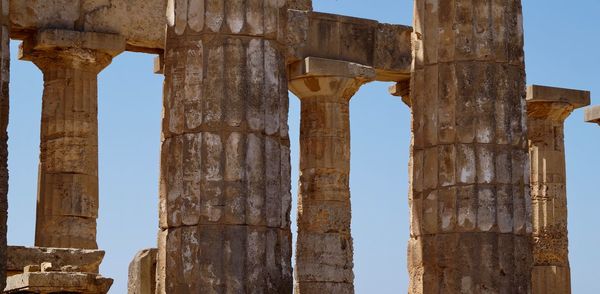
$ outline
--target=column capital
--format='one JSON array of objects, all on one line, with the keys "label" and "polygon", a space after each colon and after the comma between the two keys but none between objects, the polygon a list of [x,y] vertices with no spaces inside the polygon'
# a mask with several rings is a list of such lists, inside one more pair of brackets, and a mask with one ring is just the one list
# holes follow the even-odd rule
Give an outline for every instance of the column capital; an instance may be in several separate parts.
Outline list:
[{"label": "column capital", "polygon": [[289,66],[289,88],[299,99],[320,97],[321,98],[350,100],[351,98],[362,85],[374,80],[376,76],[375,70],[371,67],[365,66],[356,63],[312,57],[308,57],[303,60],[294,63]]},{"label": "column capital", "polygon": [[598,123],[596,124],[600,125],[600,105],[595,106],[587,107],[585,110],[585,121],[591,123]]},{"label": "column capital", "polygon": [[574,109],[580,108],[590,104],[590,92],[588,91],[533,85],[532,85],[527,87],[527,95],[526,99],[527,103],[527,113],[529,118],[554,120],[557,121],[563,121],[571,114]]},{"label": "column capital", "polygon": [[64,64],[69,64],[74,67],[83,68],[92,68],[99,72],[111,63],[112,58],[125,51],[126,45],[126,41],[124,37],[120,35],[107,33],[84,32],[56,29],[49,29],[40,31],[24,40],[19,49],[19,59],[31,61],[35,63],[38,67],[43,68],[49,64],[56,65],[57,63]]},{"label": "column capital", "polygon": [[410,79],[400,81],[389,87],[388,91],[389,91],[390,95],[398,97],[401,97],[402,101],[409,107],[411,107],[410,92],[411,89],[410,84]]}]

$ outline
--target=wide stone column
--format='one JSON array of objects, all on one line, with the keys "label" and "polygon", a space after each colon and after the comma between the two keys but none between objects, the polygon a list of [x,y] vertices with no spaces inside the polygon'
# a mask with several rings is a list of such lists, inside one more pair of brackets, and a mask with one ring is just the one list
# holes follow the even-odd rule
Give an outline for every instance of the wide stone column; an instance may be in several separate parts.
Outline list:
[{"label": "wide stone column", "polygon": [[531,161],[531,184],[533,235],[533,251],[534,267],[532,273],[532,294],[560,294],[571,293],[570,270],[568,255],[567,207],[565,151],[564,140],[564,122],[574,109],[590,105],[590,93],[586,91],[581,91],[538,86],[529,86],[527,93],[527,107],[529,135],[529,150]]},{"label": "wide stone column", "polygon": [[7,131],[9,120],[9,80],[10,60],[9,31],[10,24],[9,15],[9,8],[6,1],[0,1],[0,289],[4,289],[6,284],[7,238],[7,223],[9,174],[8,167],[8,135]]},{"label": "wide stone column", "polygon": [[412,134],[409,199],[411,226],[408,254],[408,267],[410,276],[409,293],[530,293],[532,264],[528,150],[526,133],[525,88],[522,12],[521,1],[416,0],[413,39],[413,71],[411,84]]},{"label": "wide stone column", "polygon": [[20,59],[34,62],[44,74],[44,88],[42,104],[41,134],[35,245],[41,247],[77,248],[96,249],[96,222],[98,215],[98,141],[97,100],[97,76],[102,69],[109,65],[113,57],[125,50],[125,40],[118,35],[95,33],[88,33],[53,29],[39,32],[22,43]]},{"label": "wide stone column", "polygon": [[300,156],[300,178],[298,208],[298,233],[296,251],[295,276],[295,293],[306,294],[329,293],[354,293],[353,254],[353,243],[351,235],[351,212],[349,183],[350,169],[350,131],[349,108],[350,100],[362,84],[375,79],[375,71],[371,68],[352,63],[309,57],[290,66],[290,89],[301,101]]},{"label": "wide stone column", "polygon": [[292,293],[291,244],[289,213],[291,207],[290,156],[288,129],[288,92],[285,59],[285,38],[287,1],[223,1],[169,0],[168,21],[164,59],[165,88],[160,190],[160,221],[157,293]]}]

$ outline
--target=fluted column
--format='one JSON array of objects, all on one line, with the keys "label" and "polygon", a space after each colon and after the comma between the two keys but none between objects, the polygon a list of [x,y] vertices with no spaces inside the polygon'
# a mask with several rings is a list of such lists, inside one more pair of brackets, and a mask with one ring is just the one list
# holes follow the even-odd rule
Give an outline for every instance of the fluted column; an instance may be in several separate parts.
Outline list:
[{"label": "fluted column", "polygon": [[6,1],[0,1],[0,289],[4,289],[6,284],[7,248],[7,222],[8,200],[9,170],[8,172],[8,135],[7,131],[9,120],[9,93],[10,59],[9,29],[10,25],[9,14],[9,8]]},{"label": "fluted column", "polygon": [[527,93],[527,107],[529,135],[529,150],[531,161],[531,183],[533,238],[533,251],[534,267],[532,273],[532,294],[562,294],[571,293],[570,270],[568,253],[566,174],[564,134],[564,122],[574,109],[590,105],[590,92],[538,86],[529,86]]},{"label": "fluted column", "polygon": [[301,101],[300,156],[300,178],[298,208],[298,233],[296,251],[295,276],[295,293],[304,294],[333,293],[354,293],[353,254],[353,244],[350,227],[351,219],[350,191],[349,187],[350,165],[350,131],[349,108],[350,100],[362,84],[375,79],[374,69],[356,64],[316,58],[307,58],[290,66],[290,89]]},{"label": "fluted column", "polygon": [[529,169],[527,152],[522,12],[521,1],[469,0],[416,0],[413,39],[413,69],[411,85],[412,135],[409,200],[411,215],[408,268],[410,276],[409,293],[530,293],[532,260],[529,185]]},{"label": "fluted column", "polygon": [[164,61],[165,86],[160,191],[160,221],[157,293],[292,293],[290,211],[291,206],[290,157],[287,119],[288,115],[288,94],[285,61],[285,44],[287,1],[171,0],[169,4]]},{"label": "fluted column", "polygon": [[96,222],[98,215],[98,133],[97,110],[97,76],[102,69],[109,65],[113,57],[125,50],[125,40],[117,35],[57,30],[45,30],[24,41],[21,47],[21,59],[33,61],[44,74],[44,89],[42,103],[41,134],[35,245],[42,247],[78,248],[93,249],[97,248],[96,237]]}]

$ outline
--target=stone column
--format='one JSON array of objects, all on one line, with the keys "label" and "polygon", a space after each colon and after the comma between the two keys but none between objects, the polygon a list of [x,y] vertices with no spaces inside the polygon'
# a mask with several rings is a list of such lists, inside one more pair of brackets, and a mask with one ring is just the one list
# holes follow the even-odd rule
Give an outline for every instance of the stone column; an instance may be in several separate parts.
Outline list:
[{"label": "stone column", "polygon": [[330,293],[354,293],[353,254],[353,243],[350,230],[351,214],[349,181],[350,171],[350,131],[349,108],[350,100],[362,84],[375,79],[375,71],[371,68],[352,63],[316,58],[307,58],[290,66],[290,89],[301,101],[300,158],[300,178],[298,208],[298,233],[296,251],[295,278],[296,293],[305,294]]},{"label": "stone column", "polygon": [[291,206],[290,159],[288,128],[288,91],[285,60],[286,1],[271,1],[175,0],[169,2],[164,68],[165,79],[162,153],[161,157],[160,220],[157,293],[292,293],[290,211]]},{"label": "stone column", "polygon": [[44,74],[44,89],[42,103],[41,136],[35,245],[42,247],[76,248],[97,249],[96,236],[96,220],[98,216],[98,136],[97,109],[97,76],[102,69],[109,65],[113,57],[125,50],[125,40],[118,35],[58,30],[54,29],[39,32],[25,41],[21,47],[20,58],[34,62]]},{"label": "stone column", "polygon": [[9,28],[10,24],[9,15],[9,8],[6,1],[0,1],[0,95],[0,289],[4,289],[6,284],[7,238],[7,222],[8,200],[8,180],[9,176],[8,165],[8,135],[7,131],[9,120],[9,75],[10,63]]},{"label": "stone column", "polygon": [[410,169],[410,194],[411,228],[408,255],[408,265],[410,277],[409,293],[530,293],[532,264],[529,183],[526,128],[522,11],[521,1],[416,0],[413,39],[413,71],[411,84],[412,138]]},{"label": "stone column", "polygon": [[567,218],[566,175],[564,139],[564,122],[574,109],[590,105],[590,93],[586,91],[580,91],[539,86],[529,86],[527,93],[527,105],[529,140],[529,150],[531,161],[531,184],[533,236],[533,251],[534,267],[532,273],[532,294],[560,294],[571,293],[570,280],[570,271],[568,253]]}]

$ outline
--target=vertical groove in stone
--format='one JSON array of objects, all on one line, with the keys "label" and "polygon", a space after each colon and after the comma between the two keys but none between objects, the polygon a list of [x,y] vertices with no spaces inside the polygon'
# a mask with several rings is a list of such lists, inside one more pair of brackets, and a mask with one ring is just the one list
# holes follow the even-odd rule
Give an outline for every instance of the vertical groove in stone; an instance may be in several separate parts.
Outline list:
[{"label": "vertical groove in stone", "polygon": [[409,293],[460,293],[483,292],[506,293],[529,293],[531,289],[531,232],[528,166],[525,117],[525,83],[521,5],[520,1],[416,0],[413,42],[412,109],[413,113],[410,182],[411,238],[409,242],[409,268],[410,278]]},{"label": "vertical groove in stone", "polygon": [[160,223],[158,265],[158,293],[194,293],[201,291],[216,293],[292,293],[291,259],[291,237],[289,215],[291,202],[290,185],[289,136],[287,132],[288,94],[283,41],[277,34],[285,25],[285,1],[260,1],[250,0],[230,1],[208,0],[203,3],[196,1],[172,1],[173,24],[168,26],[165,56],[165,86],[160,191]]},{"label": "vertical groove in stone", "polygon": [[566,172],[564,140],[564,121],[573,110],[573,106],[566,103],[530,102],[528,106],[529,150],[531,161],[531,192],[533,212],[533,253],[534,267],[532,273],[532,293],[540,294],[545,293],[553,294],[564,293],[571,293],[570,280],[570,268],[568,256]]},{"label": "vertical groove in stone", "polygon": [[0,3],[0,102],[0,289],[4,289],[6,285],[6,270],[7,231],[8,193],[8,181],[9,177],[8,164],[8,135],[7,131],[9,120],[9,80],[10,70],[9,21],[9,9],[5,0]]},{"label": "vertical groove in stone", "polygon": [[51,59],[39,58],[33,60],[44,73],[44,92],[42,102],[42,115],[38,193],[35,245],[43,247],[79,248],[93,249],[97,248],[96,237],[96,220],[98,216],[98,137],[97,110],[97,84],[98,64],[87,64],[64,57],[59,63]]}]

